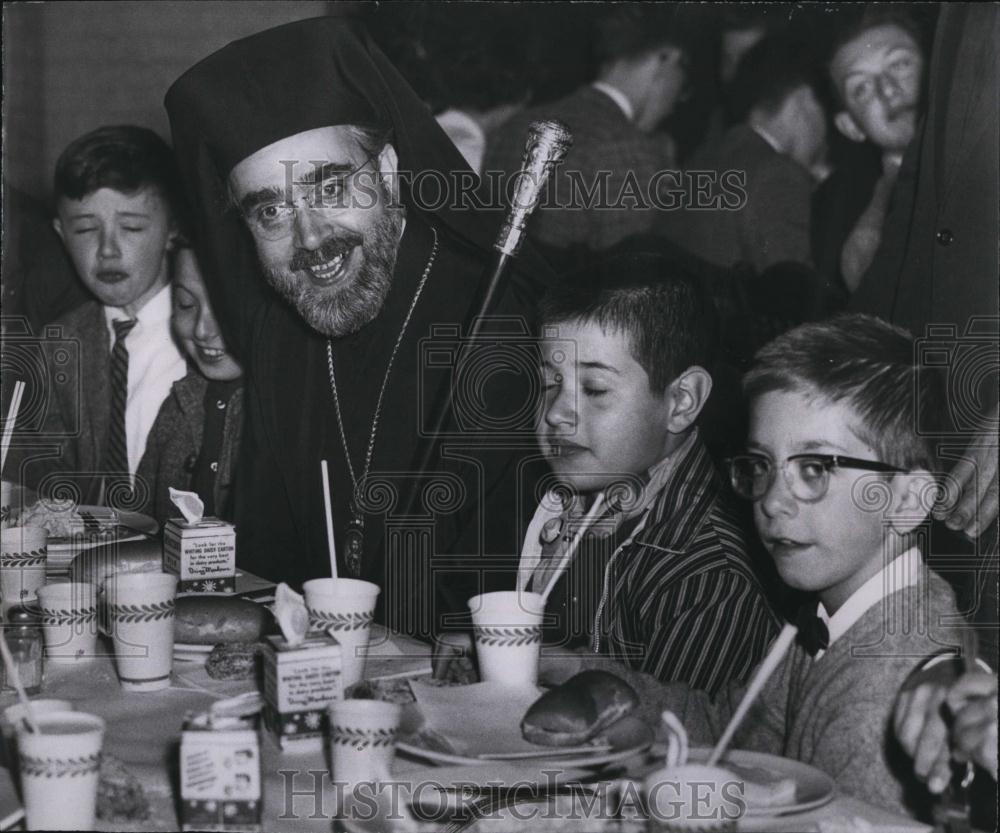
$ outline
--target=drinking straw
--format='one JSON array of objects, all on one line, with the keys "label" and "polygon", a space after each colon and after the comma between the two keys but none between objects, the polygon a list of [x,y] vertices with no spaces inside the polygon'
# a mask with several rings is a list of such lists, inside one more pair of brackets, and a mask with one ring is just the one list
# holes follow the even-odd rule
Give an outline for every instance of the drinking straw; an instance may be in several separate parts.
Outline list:
[{"label": "drinking straw", "polygon": [[15,382],[12,398],[6,420],[3,429],[2,440],[0,440],[0,473],[4,469],[14,427],[21,402],[25,385],[24,381],[20,381]]},{"label": "drinking straw", "polygon": [[769,678],[781,661],[797,635],[798,629],[794,624],[787,623],[773,643],[767,655],[756,672],[733,716],[719,741],[715,746],[707,763],[708,766],[714,766],[724,753],[734,734]]},{"label": "drinking straw", "polygon": [[331,494],[327,459],[321,460],[321,469],[323,485],[325,508],[326,527],[328,548],[332,578],[337,579],[338,575],[332,513]]},{"label": "drinking straw", "polygon": [[596,497],[593,505],[577,531],[572,542],[568,546],[545,588],[541,594],[543,608],[558,579],[566,569],[576,550],[584,534],[604,507],[604,493],[600,492]]},{"label": "drinking straw", "polygon": [[23,686],[17,667],[10,653],[4,633],[0,632],[0,652],[7,670],[8,677],[13,684],[18,697],[24,708],[24,720],[31,732],[36,733],[40,731],[35,720],[32,705]]}]

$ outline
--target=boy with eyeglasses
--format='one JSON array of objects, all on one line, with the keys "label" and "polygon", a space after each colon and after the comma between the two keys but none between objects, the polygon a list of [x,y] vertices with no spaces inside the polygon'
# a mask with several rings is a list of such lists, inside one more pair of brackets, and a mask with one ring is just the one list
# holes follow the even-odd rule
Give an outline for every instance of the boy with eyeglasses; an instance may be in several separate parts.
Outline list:
[{"label": "boy with eyeglasses", "polygon": [[[908,774],[912,768],[891,732],[892,705],[904,680],[930,653],[953,651],[959,640],[947,627],[961,623],[950,587],[921,561],[920,541],[937,489],[930,441],[916,429],[933,424],[933,412],[944,402],[938,379],[915,366],[912,337],[872,316],[852,315],[797,327],[764,346],[743,381],[751,412],[747,453],[729,461],[731,483],[738,494],[752,501],[756,527],[783,580],[813,597],[800,616],[799,637],[765,685],[737,732],[731,747],[774,754],[808,763],[831,775],[845,793],[890,810],[919,814],[926,791]],[[710,745],[718,739],[743,695],[743,687],[731,687],[715,698],[682,685],[655,686],[637,679],[652,720],[665,707],[682,719],[693,745]]]}]

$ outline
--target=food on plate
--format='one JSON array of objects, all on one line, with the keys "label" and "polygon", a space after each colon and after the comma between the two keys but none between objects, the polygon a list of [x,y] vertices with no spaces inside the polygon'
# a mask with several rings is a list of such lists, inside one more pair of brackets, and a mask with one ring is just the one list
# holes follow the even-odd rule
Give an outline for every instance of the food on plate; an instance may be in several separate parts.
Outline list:
[{"label": "food on plate", "polygon": [[259,653],[259,646],[255,643],[238,642],[216,644],[206,660],[205,669],[209,677],[218,680],[243,680],[253,678],[256,667],[256,659]]},{"label": "food on plate", "polygon": [[234,596],[204,595],[189,595],[177,597],[175,615],[175,639],[177,643],[200,645],[215,645],[219,643],[253,643],[260,640],[269,624],[270,615],[265,607],[252,601]]},{"label": "food on plate", "polygon": [[598,670],[580,672],[561,685],[547,692],[531,705],[521,722],[522,736],[530,742],[546,746],[571,746],[585,743],[635,709],[639,702],[637,694],[625,681],[610,673]]},{"label": "food on plate", "polygon": [[86,550],[74,557],[69,570],[72,581],[93,583],[97,585],[103,585],[109,576],[121,573],[158,572],[162,570],[162,544],[157,540],[144,540],[135,542],[106,545]]},{"label": "food on plate", "polygon": [[97,818],[108,822],[121,822],[147,820],[150,815],[149,802],[138,779],[116,758],[105,753],[102,757],[99,775],[97,798]]},{"label": "food on plate", "polygon": [[348,699],[365,699],[378,700],[403,705],[415,702],[416,699],[410,686],[408,679],[400,677],[396,678],[384,678],[364,680],[360,681],[349,688],[345,695]]},{"label": "food on plate", "polygon": [[736,820],[744,814],[747,806],[743,799],[743,784],[736,774],[721,767],[696,764],[685,764],[658,770],[645,778],[642,791],[649,816],[666,829],[673,830],[723,831],[736,829]]},{"label": "food on plate", "polygon": [[40,500],[21,512],[16,523],[21,526],[45,527],[51,538],[67,538],[81,533],[107,535],[111,535],[116,529],[118,522],[118,515],[114,510],[99,508],[81,513],[73,502],[50,502],[46,500]]}]

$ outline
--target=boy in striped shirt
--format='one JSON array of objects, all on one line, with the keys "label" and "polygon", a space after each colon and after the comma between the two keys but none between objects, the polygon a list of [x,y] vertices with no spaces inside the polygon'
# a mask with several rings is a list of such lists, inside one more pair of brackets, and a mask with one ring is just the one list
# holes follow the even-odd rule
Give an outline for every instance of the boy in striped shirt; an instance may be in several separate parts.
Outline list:
[{"label": "boy in striped shirt", "polygon": [[535,432],[552,472],[524,539],[518,577],[518,589],[541,593],[550,587],[546,612],[557,620],[547,634],[542,671],[551,681],[570,675],[589,651],[611,657],[666,681],[683,681],[710,692],[746,676],[763,655],[778,626],[749,556],[743,529],[697,430],[696,420],[712,389],[709,365],[711,319],[696,281],[656,254],[624,253],[611,257],[552,290],[542,304],[544,397]]}]

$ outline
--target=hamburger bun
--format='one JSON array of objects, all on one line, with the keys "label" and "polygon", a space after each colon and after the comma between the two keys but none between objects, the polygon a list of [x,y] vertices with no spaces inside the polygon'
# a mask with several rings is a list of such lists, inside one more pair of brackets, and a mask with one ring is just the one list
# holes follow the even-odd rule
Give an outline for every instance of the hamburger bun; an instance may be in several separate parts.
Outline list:
[{"label": "hamburger bun", "polygon": [[144,540],[135,542],[121,543],[101,546],[86,550],[74,557],[69,569],[70,581],[91,583],[101,587],[110,576],[120,573],[162,572],[162,543],[158,540]]},{"label": "hamburger bun", "polygon": [[529,708],[521,722],[522,735],[528,741],[539,745],[560,747],[584,744],[635,709],[639,701],[637,694],[625,681],[605,671],[591,670],[579,673],[561,685],[545,693]]},{"label": "hamburger bun", "polygon": [[211,645],[237,643],[256,643],[261,639],[270,622],[270,613],[264,606],[249,600],[233,596],[212,595],[187,595],[177,597],[175,612],[175,641],[182,644]]}]

